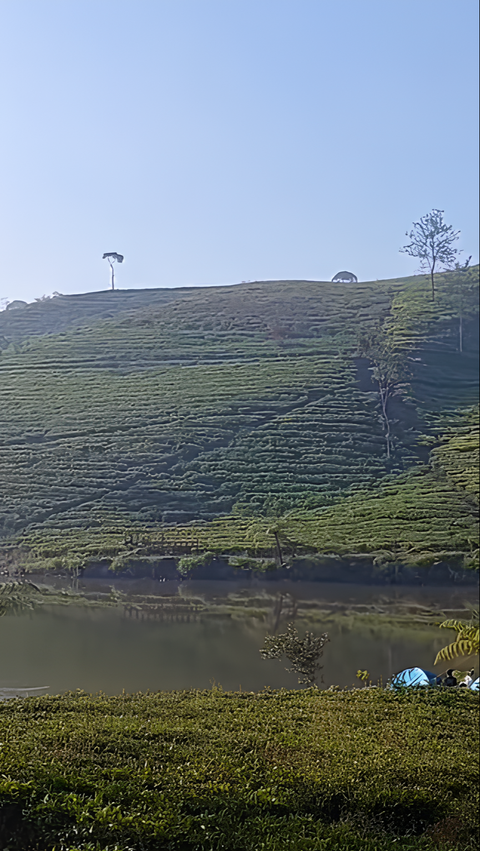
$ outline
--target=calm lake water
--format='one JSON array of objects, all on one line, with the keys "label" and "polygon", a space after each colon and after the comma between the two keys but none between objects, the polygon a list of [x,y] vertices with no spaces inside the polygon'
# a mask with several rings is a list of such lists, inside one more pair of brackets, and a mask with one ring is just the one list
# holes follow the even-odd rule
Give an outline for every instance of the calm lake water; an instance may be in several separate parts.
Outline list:
[{"label": "calm lake water", "polygon": [[[115,608],[94,608],[74,605],[42,607],[27,615],[0,617],[0,689],[48,686],[51,694],[77,689],[110,694],[133,691],[209,688],[215,683],[227,690],[261,690],[264,686],[297,688],[297,676],[286,671],[282,662],[262,660],[259,653],[265,634],[276,627],[280,632],[293,618],[301,633],[306,627],[317,633],[327,631],[331,639],[324,652],[323,686],[337,684],[341,687],[355,685],[357,669],[368,669],[374,682],[410,665],[432,668],[436,652],[449,641],[450,633],[421,621],[435,613],[457,616],[476,606],[476,588],[371,587],[321,583],[247,583],[213,582],[163,583],[122,581],[115,587],[125,595],[143,594],[160,600],[179,595],[186,603],[196,600],[206,605],[191,622],[126,616],[123,604]],[[111,584],[92,580],[82,583],[78,590],[98,595],[110,593]],[[284,608],[278,613],[281,594]]]}]

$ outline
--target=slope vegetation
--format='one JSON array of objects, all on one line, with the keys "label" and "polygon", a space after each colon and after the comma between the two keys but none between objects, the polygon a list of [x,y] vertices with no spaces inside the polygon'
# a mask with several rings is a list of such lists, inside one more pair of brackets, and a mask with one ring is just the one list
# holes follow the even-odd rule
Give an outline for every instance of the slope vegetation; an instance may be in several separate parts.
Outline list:
[{"label": "slope vegetation", "polygon": [[[59,297],[0,313],[0,443],[0,475],[3,485],[0,524],[6,546],[22,543],[44,557],[76,550],[86,561],[122,550],[126,529],[148,532],[150,556],[183,536],[185,547],[218,552],[274,551],[267,518],[276,516],[292,552],[367,553],[430,562],[441,557],[474,561],[478,419],[473,408],[478,399],[478,269],[469,275],[467,294],[459,289],[453,272],[438,277],[438,300],[432,305],[425,277],[342,285],[320,282],[282,281],[213,288],[126,291]],[[405,376],[389,402],[393,451],[388,459],[378,391],[368,359],[358,356],[358,331],[383,326],[404,362]],[[251,536],[252,517],[265,518],[265,532]],[[463,337],[459,352],[459,316]]]}]

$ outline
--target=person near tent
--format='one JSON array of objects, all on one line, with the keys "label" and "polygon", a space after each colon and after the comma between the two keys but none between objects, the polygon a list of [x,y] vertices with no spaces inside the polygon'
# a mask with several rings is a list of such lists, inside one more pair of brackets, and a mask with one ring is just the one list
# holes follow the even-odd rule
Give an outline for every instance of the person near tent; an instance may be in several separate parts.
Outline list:
[{"label": "person near tent", "polygon": [[460,687],[465,687],[470,688],[470,687],[473,682],[474,673],[474,669],[471,669],[470,672],[465,675],[460,683]]},{"label": "person near tent", "polygon": [[457,684],[457,680],[455,676],[453,674],[453,669],[448,669],[446,673],[446,676],[442,684],[449,687],[456,686]]}]

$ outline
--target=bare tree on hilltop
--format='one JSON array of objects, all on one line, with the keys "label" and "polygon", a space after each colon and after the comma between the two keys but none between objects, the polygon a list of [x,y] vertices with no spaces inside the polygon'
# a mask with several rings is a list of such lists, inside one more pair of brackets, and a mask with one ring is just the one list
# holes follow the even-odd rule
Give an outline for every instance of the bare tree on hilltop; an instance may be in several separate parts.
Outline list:
[{"label": "bare tree on hilltop", "polygon": [[122,255],[116,252],[107,252],[103,254],[102,260],[106,258],[110,266],[111,272],[111,290],[113,291],[115,288],[115,279],[114,266],[115,262],[123,263],[124,259],[124,255]]},{"label": "bare tree on hilltop", "polygon": [[424,216],[417,222],[413,222],[413,229],[405,234],[410,238],[410,243],[399,249],[401,253],[405,253],[420,260],[421,270],[429,272],[431,278],[432,300],[435,301],[435,290],[434,273],[439,265],[449,269],[454,262],[459,249],[453,247],[453,243],[458,239],[460,231],[454,231],[452,226],[446,224],[443,220],[443,210],[432,209],[431,213]]}]

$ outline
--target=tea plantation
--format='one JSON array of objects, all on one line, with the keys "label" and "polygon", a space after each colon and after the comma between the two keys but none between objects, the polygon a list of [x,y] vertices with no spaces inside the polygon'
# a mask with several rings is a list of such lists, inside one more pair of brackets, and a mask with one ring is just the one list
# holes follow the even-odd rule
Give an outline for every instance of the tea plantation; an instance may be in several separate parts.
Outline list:
[{"label": "tea plantation", "polygon": [[7,851],[202,851],[387,851],[391,849],[469,851],[478,848],[478,696],[465,689],[412,690],[403,694],[377,688],[288,691],[251,693],[225,692],[215,688],[207,692],[180,692],[94,697],[81,693],[0,702],[0,846]]},{"label": "tea plantation", "polygon": [[[427,565],[439,562],[470,567],[477,565],[478,440],[478,266],[467,274],[446,273],[437,277],[438,298],[432,304],[426,277],[349,284],[303,281],[258,282],[228,287],[122,291],[56,297],[0,313],[0,478],[2,485],[0,528],[4,553],[18,552],[34,566],[84,566],[107,559],[118,569],[171,553],[251,558],[276,558],[276,535],[289,558],[309,554],[365,554],[376,560]],[[359,337],[381,327],[402,369],[389,402],[391,451],[388,457],[377,382],[372,379],[373,362],[361,349]]]}]

